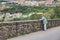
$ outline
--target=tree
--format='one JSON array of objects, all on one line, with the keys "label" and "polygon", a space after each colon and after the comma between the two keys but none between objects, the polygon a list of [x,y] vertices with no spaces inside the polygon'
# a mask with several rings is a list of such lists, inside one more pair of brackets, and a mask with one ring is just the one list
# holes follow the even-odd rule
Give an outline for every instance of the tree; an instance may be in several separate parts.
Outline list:
[{"label": "tree", "polygon": [[54,10],[55,10],[55,18],[60,18],[60,6],[56,6]]}]

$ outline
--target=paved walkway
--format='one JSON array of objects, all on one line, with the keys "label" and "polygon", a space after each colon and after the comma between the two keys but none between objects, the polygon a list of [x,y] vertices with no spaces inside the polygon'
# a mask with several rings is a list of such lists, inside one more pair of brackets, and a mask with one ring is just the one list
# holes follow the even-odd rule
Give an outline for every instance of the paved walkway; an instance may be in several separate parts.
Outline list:
[{"label": "paved walkway", "polygon": [[54,28],[49,29],[46,31],[40,31],[32,33],[22,36],[17,37],[10,39],[7,40],[60,40],[60,27],[56,27]]}]

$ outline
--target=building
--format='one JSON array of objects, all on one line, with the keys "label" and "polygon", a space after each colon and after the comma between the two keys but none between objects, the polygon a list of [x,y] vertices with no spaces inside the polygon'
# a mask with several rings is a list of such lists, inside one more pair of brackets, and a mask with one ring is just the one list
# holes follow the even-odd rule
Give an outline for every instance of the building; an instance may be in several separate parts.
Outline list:
[{"label": "building", "polygon": [[[55,4],[54,0],[5,0],[3,1],[8,1],[8,3],[15,3],[20,4],[26,6],[51,6],[55,5]],[[59,4],[58,2],[57,4]]]},{"label": "building", "polygon": [[53,4],[54,0],[25,0],[24,4],[26,5],[30,4],[28,5],[32,5],[35,6],[33,5],[38,6],[48,6]]}]

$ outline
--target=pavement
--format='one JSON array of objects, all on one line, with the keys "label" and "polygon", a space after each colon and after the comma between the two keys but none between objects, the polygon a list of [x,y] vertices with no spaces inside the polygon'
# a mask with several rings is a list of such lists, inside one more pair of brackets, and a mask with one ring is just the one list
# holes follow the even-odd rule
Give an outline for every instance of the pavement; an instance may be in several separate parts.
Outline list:
[{"label": "pavement", "polygon": [[60,27],[56,27],[54,28],[48,29],[45,31],[40,31],[28,34],[22,36],[14,37],[16,38],[6,39],[9,40],[60,40]]}]

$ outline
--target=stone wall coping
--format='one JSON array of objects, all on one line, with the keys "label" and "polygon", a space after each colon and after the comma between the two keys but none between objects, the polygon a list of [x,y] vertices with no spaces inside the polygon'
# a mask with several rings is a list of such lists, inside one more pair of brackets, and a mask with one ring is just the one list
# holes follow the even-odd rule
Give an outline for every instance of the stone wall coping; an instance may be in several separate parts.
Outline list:
[{"label": "stone wall coping", "polygon": [[[30,22],[39,21],[41,20],[24,20],[22,21],[10,21],[0,22],[1,23],[10,23],[21,22]],[[50,20],[60,20],[60,19],[47,19]]]}]

